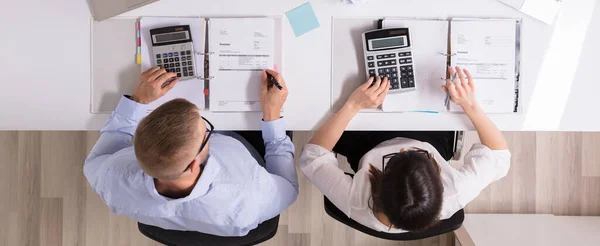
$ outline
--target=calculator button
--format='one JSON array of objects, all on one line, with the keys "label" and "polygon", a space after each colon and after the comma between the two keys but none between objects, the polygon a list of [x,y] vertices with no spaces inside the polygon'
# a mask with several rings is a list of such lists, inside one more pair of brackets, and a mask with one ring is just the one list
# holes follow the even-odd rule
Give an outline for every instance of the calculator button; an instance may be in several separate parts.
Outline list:
[{"label": "calculator button", "polygon": [[400,74],[402,78],[404,78],[408,76],[407,72],[401,72]]},{"label": "calculator button", "polygon": [[164,64],[164,66],[162,67],[166,68],[164,69],[169,68],[169,64]]},{"label": "calculator button", "polygon": [[392,66],[393,65],[397,65],[396,60],[390,60]]},{"label": "calculator button", "polygon": [[374,57],[373,56],[369,56],[368,55],[367,60],[374,60]]},{"label": "calculator button", "polygon": [[169,62],[174,62],[174,59],[173,58],[169,58]]},{"label": "calculator button", "polygon": [[411,66],[407,66],[406,69],[408,71],[412,71],[413,69],[413,67]]},{"label": "calculator button", "polygon": [[408,71],[407,74],[408,77],[414,77],[413,71]]},{"label": "calculator button", "polygon": [[391,82],[391,85],[398,84],[398,79],[397,78],[393,78]]},{"label": "calculator button", "polygon": [[174,52],[174,56],[177,57],[179,56],[179,53],[178,52]]},{"label": "calculator button", "polygon": [[181,72],[181,68],[176,68],[176,72],[179,72],[177,73]]},{"label": "calculator button", "polygon": [[389,68],[384,68],[384,72],[386,73],[390,73],[391,71],[391,69]]},{"label": "calculator button", "polygon": [[378,69],[378,74],[383,74],[384,73],[384,69],[383,68],[379,68],[381,69]]},{"label": "calculator button", "polygon": [[392,84],[392,89],[399,89],[399,85],[398,84],[394,84],[393,86]]},{"label": "calculator button", "polygon": [[181,73],[177,73],[177,77],[181,77],[183,75]]},{"label": "calculator button", "polygon": [[408,79],[406,78],[401,78],[400,81],[401,83],[400,84],[401,88],[408,88]]},{"label": "calculator button", "polygon": [[406,63],[406,59],[399,59],[399,63],[401,64],[405,64]]},{"label": "calculator button", "polygon": [[188,76],[188,72],[186,70],[185,72],[184,70],[183,75],[187,77]]},{"label": "calculator button", "polygon": [[[188,67],[188,69],[190,72],[193,71],[193,67],[189,66],[191,67]],[[188,65],[189,65],[189,64],[188,63]]]},{"label": "calculator button", "polygon": [[386,66],[391,65],[391,61],[384,61],[384,65]]},{"label": "calculator button", "polygon": [[182,62],[182,66],[187,66],[187,63],[186,62]]},{"label": "calculator button", "polygon": [[192,57],[191,56],[187,56],[187,60],[190,61],[192,60]]},{"label": "calculator button", "polygon": [[408,63],[412,63],[412,59],[411,58],[407,58],[409,59],[406,59],[407,64]]},{"label": "calculator button", "polygon": [[396,56],[395,52],[394,54],[389,54],[389,58],[395,58]]},{"label": "calculator button", "polygon": [[370,69],[372,70],[369,70],[369,77],[373,77],[376,76],[376,71],[374,69]]},{"label": "calculator button", "polygon": [[391,78],[398,78],[398,73],[391,73]]},{"label": "calculator button", "polygon": [[163,58],[167,58],[168,56],[168,54],[166,53],[164,53],[162,54]]},{"label": "calculator button", "polygon": [[409,77],[408,80],[408,87],[412,88],[415,87],[414,79],[413,77]]},{"label": "calculator button", "polygon": [[368,67],[371,68],[375,67],[375,66],[374,62],[368,62]]},{"label": "calculator button", "polygon": [[189,73],[188,71],[189,76],[194,76],[194,74],[191,70]]},{"label": "calculator button", "polygon": [[411,52],[405,52],[406,57],[407,56],[411,56]]},{"label": "calculator button", "polygon": [[192,54],[191,53],[191,51],[187,50],[186,53],[188,55]]},{"label": "calculator button", "polygon": [[181,51],[180,53],[182,56],[185,55],[185,51]]},{"label": "calculator button", "polygon": [[173,53],[169,53],[168,56],[169,57],[173,57]]},{"label": "calculator button", "polygon": [[377,59],[382,59],[385,57],[382,55],[377,55]]},{"label": "calculator button", "polygon": [[180,63],[176,63],[175,66],[176,67],[180,67],[181,64]]},{"label": "calculator button", "polygon": [[407,66],[402,66],[401,68],[400,66],[400,71],[407,71]]},{"label": "calculator button", "polygon": [[175,62],[179,62],[179,57],[176,57],[174,58]]},{"label": "calculator button", "polygon": [[162,55],[158,54],[157,53],[156,58],[161,58],[161,56]]},{"label": "calculator button", "polygon": [[170,61],[167,59],[163,59],[163,63],[168,63]]},{"label": "calculator button", "polygon": [[378,61],[377,64],[379,66],[383,66],[384,64],[384,62],[382,61]]},{"label": "calculator button", "polygon": [[183,67],[182,70],[185,72],[187,72],[187,67]]},{"label": "calculator button", "polygon": [[393,72],[397,72],[397,67],[392,67],[391,70]]},{"label": "calculator button", "polygon": [[158,60],[156,61],[157,65],[159,65],[163,62],[160,60]]}]

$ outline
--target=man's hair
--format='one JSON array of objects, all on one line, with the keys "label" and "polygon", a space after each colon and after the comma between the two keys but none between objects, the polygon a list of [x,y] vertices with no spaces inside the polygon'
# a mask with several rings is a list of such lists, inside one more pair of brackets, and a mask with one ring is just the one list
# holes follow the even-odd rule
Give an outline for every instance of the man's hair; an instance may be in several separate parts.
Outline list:
[{"label": "man's hair", "polygon": [[136,156],[140,166],[146,174],[158,179],[168,180],[178,178],[184,171],[196,155],[201,142],[199,134],[199,126],[200,116],[195,105],[184,99],[174,99],[160,106],[143,119],[140,122],[136,130],[133,143]]},{"label": "man's hair", "polygon": [[407,151],[394,155],[386,165],[384,173],[371,165],[369,170],[373,205],[372,209],[376,212],[381,212],[386,215],[394,228],[410,231],[420,231],[428,228],[437,223],[443,202],[443,193],[444,189],[442,184],[439,166],[432,157],[428,157],[425,153],[413,151]]}]

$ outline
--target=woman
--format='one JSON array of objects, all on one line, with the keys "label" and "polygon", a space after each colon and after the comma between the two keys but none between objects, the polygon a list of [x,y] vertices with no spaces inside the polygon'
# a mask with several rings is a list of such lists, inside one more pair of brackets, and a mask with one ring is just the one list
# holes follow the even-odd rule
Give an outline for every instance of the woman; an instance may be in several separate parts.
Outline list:
[{"label": "woman", "polygon": [[[355,90],[343,107],[322,127],[304,148],[300,160],[299,166],[304,175],[320,189],[328,199],[350,218],[374,230],[389,233],[400,233],[408,231],[420,231],[428,228],[440,220],[447,219],[464,207],[471,201],[489,184],[505,176],[510,168],[510,153],[504,137],[494,124],[484,113],[475,100],[474,93],[475,87],[470,73],[466,70],[450,67],[449,72],[460,78],[454,84],[450,79],[442,86],[443,90],[450,93],[452,102],[460,105],[475,127],[481,140],[481,144],[475,144],[465,157],[464,165],[458,170],[450,166],[447,161],[452,157],[453,132],[343,132],[347,125],[361,109],[378,107],[383,101],[389,89],[389,81],[377,78],[374,84],[372,78]],[[349,162],[356,173],[353,178],[345,174],[339,167],[335,156],[332,150],[347,157]]]}]

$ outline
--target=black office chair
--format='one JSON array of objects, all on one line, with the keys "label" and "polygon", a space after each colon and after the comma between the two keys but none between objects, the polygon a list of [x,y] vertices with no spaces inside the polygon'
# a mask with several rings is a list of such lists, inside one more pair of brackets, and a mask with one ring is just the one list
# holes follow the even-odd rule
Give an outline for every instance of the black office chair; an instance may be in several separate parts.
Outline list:
[{"label": "black office chair", "polygon": [[[153,240],[168,246],[188,246],[199,245],[208,246],[212,245],[219,246],[236,246],[255,245],[267,241],[276,235],[279,221],[279,215],[269,220],[265,221],[249,232],[246,236],[238,237],[223,237],[192,231],[186,231],[168,230],[138,222],[138,228],[141,233],[147,237]],[[253,131],[237,132],[253,145],[263,157],[265,152],[261,132]],[[292,132],[289,131],[285,133],[292,139]]]},{"label": "black office chair", "polygon": [[[326,197],[324,197],[324,208],[327,214],[336,220],[354,229],[375,237],[389,240],[402,241],[417,240],[431,237],[451,232],[460,228],[464,220],[464,213],[463,209],[458,211],[448,219],[442,220],[434,226],[426,230],[417,232],[395,233],[390,233],[380,232],[367,227],[355,221],[348,217],[340,210]],[[464,142],[464,132],[460,131],[456,131],[454,135],[453,154],[452,160],[457,160],[460,158]],[[346,175],[353,177],[353,174],[346,173]]]},{"label": "black office chair", "polygon": [[[324,208],[327,214],[336,220],[354,229],[375,237],[389,240],[402,241],[417,240],[431,237],[443,234],[457,230],[462,224],[464,220],[464,211],[461,209],[448,219],[442,220],[434,226],[426,230],[418,232],[394,233],[390,233],[380,232],[367,227],[355,221],[348,217],[340,210],[326,197],[324,197]],[[347,173],[347,175],[353,176],[352,175]]]},{"label": "black office chair", "polygon": [[238,237],[223,237],[192,231],[185,231],[167,230],[157,227],[140,223],[138,221],[138,228],[141,233],[150,239],[168,246],[193,246],[198,245],[209,246],[213,245],[218,246],[236,246],[255,245],[267,241],[276,235],[279,221],[279,215],[258,225],[258,227],[250,231],[246,236]]}]

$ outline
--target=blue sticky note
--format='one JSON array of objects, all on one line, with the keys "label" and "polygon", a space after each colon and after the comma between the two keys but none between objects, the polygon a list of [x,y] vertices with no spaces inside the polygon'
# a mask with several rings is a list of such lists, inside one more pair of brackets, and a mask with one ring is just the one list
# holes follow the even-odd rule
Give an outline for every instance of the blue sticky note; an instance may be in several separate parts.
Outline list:
[{"label": "blue sticky note", "polygon": [[317,28],[320,26],[317,18],[309,1],[304,4],[287,12],[286,11],[286,15],[294,32],[297,37]]}]

